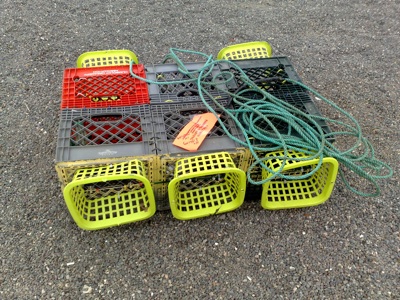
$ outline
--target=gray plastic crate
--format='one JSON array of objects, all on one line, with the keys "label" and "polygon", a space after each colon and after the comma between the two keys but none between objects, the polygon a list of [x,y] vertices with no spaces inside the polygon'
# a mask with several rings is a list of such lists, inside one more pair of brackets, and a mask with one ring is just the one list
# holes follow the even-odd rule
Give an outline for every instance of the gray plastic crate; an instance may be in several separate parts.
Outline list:
[{"label": "gray plastic crate", "polygon": [[[179,71],[178,65],[174,64],[161,64],[157,65],[146,65],[146,78],[161,83],[159,84],[149,84],[150,103],[154,104],[174,102],[182,103],[202,101],[200,100],[197,84],[192,82],[171,84],[161,84],[164,82],[176,81],[190,79],[190,77]],[[209,93],[217,100],[224,100],[229,99],[229,95],[223,91],[227,91],[227,86],[221,79],[221,83],[217,85],[218,88],[211,86],[204,86]],[[215,75],[218,81],[218,76],[221,72],[219,65],[214,65],[210,74],[203,80],[207,81],[211,81]],[[192,63],[186,63],[185,67],[191,72],[197,71],[203,67],[205,63],[199,62]],[[206,96],[206,100],[210,100],[209,97]]]},{"label": "gray plastic crate", "polygon": [[[179,147],[173,145],[173,142],[183,128],[187,125],[194,115],[208,112],[208,108],[201,102],[178,103],[151,105],[152,115],[154,122],[154,130],[157,149],[157,155],[162,155],[166,154],[173,155],[187,153],[187,151]],[[234,149],[242,147],[230,138],[224,131],[218,121],[201,145],[196,153],[201,154],[222,151],[229,149]],[[244,138],[240,130],[232,120],[220,109],[214,103],[208,103],[214,108],[217,113],[220,113],[220,118],[233,136],[243,140]]]},{"label": "gray plastic crate", "polygon": [[145,155],[156,154],[155,149],[153,123],[149,105],[143,105],[139,106],[97,109],[69,110],[69,109],[61,111],[56,153],[56,162],[69,161],[88,160],[106,158],[141,156]]}]

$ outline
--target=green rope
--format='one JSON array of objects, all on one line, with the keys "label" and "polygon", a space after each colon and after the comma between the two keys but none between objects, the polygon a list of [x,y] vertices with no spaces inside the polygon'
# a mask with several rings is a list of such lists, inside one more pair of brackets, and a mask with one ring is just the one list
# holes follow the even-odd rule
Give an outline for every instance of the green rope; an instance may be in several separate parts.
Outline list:
[{"label": "green rope", "polygon": [[[300,180],[312,176],[321,166],[324,157],[333,157],[340,162],[339,175],[347,188],[358,195],[365,196],[380,196],[380,189],[377,180],[392,177],[393,171],[389,165],[375,158],[375,154],[373,146],[362,134],[361,128],[357,121],[347,112],[314,90],[300,82],[288,78],[276,77],[264,79],[263,83],[277,81],[283,84],[290,84],[297,85],[322,100],[346,118],[347,123],[326,117],[308,114],[287,102],[276,97],[252,81],[240,67],[232,61],[226,60],[214,60],[212,56],[200,52],[171,48],[163,61],[172,60],[177,64],[178,70],[189,78],[175,81],[155,81],[137,76],[132,69],[133,61],[130,65],[131,76],[151,84],[164,85],[173,84],[192,83],[196,84],[200,98],[209,111],[213,113],[218,118],[220,126],[229,137],[237,143],[248,148],[254,159],[247,172],[247,178],[250,184],[260,185],[272,180],[277,177],[287,180]],[[239,73],[243,86],[235,92],[219,89],[220,84],[230,82],[234,77],[233,72],[224,71],[209,80],[214,66],[222,63],[228,64],[230,68]],[[305,174],[297,175],[288,175],[281,172],[288,161],[304,161],[318,158],[318,164]],[[213,107],[207,102],[206,98],[211,99],[215,105],[231,118],[243,133],[245,140],[241,140],[231,134],[222,121]],[[343,168],[348,169],[372,184],[374,192],[368,193],[351,186],[345,175]],[[178,53],[184,54],[197,55],[206,60],[203,66],[197,70],[190,72],[179,57]],[[208,91],[211,85],[216,89],[230,96],[236,108],[231,110],[218,102]],[[343,151],[334,146],[332,139],[355,137],[355,142],[347,149]],[[251,177],[252,169],[260,167],[273,175],[260,181],[254,181]],[[320,124],[321,120],[327,124],[335,124],[342,127],[343,131],[325,133]],[[278,120],[287,124],[288,130],[286,134],[282,134],[271,119]],[[275,159],[283,161],[279,169],[272,169],[264,162]],[[290,157],[290,151],[304,152],[308,157]],[[246,93],[255,93],[263,97],[259,99],[253,99],[246,97]],[[283,151],[283,155],[277,156],[265,156],[265,153],[270,153],[279,150]],[[259,145],[254,145],[253,139],[259,140]],[[269,125],[266,131],[265,124]],[[291,133],[297,132],[297,136]],[[262,122],[263,126],[257,125]]]}]

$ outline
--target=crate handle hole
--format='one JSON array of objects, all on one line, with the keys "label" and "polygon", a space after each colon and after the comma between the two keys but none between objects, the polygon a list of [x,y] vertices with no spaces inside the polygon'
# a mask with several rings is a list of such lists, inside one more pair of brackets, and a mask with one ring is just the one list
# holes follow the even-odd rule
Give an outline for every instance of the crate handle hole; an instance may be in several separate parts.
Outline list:
[{"label": "crate handle hole", "polygon": [[183,90],[177,93],[177,97],[184,97],[197,96],[199,95],[198,90],[194,89],[186,89],[184,90]]},{"label": "crate handle hole", "polygon": [[184,109],[179,111],[181,116],[190,116],[200,114],[207,113],[208,111],[207,109],[201,108],[195,108],[191,109]]}]

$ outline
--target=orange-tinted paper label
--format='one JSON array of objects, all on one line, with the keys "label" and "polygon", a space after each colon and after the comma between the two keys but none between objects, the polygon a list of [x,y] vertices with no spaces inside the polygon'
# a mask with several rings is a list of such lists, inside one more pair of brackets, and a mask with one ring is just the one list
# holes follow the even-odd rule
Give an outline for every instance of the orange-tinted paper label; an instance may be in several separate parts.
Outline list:
[{"label": "orange-tinted paper label", "polygon": [[207,113],[203,114],[195,115],[191,121],[184,127],[174,141],[173,145],[177,146],[189,151],[196,151],[204,140],[207,135],[217,122],[217,117],[212,113]]}]

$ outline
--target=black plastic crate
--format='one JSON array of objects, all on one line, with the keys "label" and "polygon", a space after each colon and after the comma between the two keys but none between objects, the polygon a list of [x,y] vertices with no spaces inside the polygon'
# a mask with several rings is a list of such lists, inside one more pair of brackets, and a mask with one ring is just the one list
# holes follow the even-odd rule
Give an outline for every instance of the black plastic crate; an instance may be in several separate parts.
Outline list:
[{"label": "black plastic crate", "polygon": [[105,158],[128,157],[155,154],[154,131],[152,118],[149,105],[143,105],[139,106],[93,109],[61,110],[60,121],[56,153],[56,162],[69,161],[88,160]]},{"label": "black plastic crate", "polygon": [[[272,57],[274,58],[253,59],[239,60],[235,60],[234,63],[241,68],[244,72],[251,80],[256,82],[264,79],[277,78],[275,77],[288,78],[298,81],[301,81],[290,61],[287,57]],[[235,91],[243,85],[243,81],[240,79],[240,75],[239,71],[232,66],[227,63],[220,63],[220,67],[221,71],[229,71],[233,73],[235,80],[227,82],[227,86],[230,91]],[[303,90],[303,88],[298,87],[299,90]]]},{"label": "black plastic crate", "polygon": [[[244,60],[234,61],[257,86],[279,99],[283,100],[309,115],[321,116],[321,114],[316,106],[307,90],[300,86],[289,82],[285,80],[287,78],[301,82],[300,78],[296,72],[290,61],[287,57],[276,57],[272,58]],[[226,71],[230,71],[234,76],[234,80],[229,81],[227,85],[229,90],[235,94],[250,87],[242,81],[240,72],[227,63],[221,63],[221,70]],[[275,126],[283,135],[288,133],[288,124],[278,119],[271,119]],[[241,95],[251,99],[260,99],[264,96],[256,91],[242,92]],[[315,120],[326,135],[331,132],[325,121],[321,120]],[[272,134],[272,129],[266,124],[260,123],[256,124],[267,131],[270,129]],[[262,145],[260,141],[254,140],[254,145]],[[296,135],[293,131],[291,134]]]},{"label": "black plastic crate", "polygon": [[[146,78],[158,82],[159,84],[149,84],[150,103],[154,104],[175,102],[179,103],[196,102],[201,101],[199,94],[198,87],[195,82],[168,84],[163,84],[163,82],[168,82],[191,79],[190,77],[179,71],[178,65],[174,64],[161,64],[157,65],[146,65]],[[221,72],[219,65],[214,65],[209,75],[204,78],[203,81],[210,82],[212,81],[214,76],[216,76],[216,80],[220,79],[221,83],[215,85],[203,85],[207,92],[211,94],[214,99],[221,101],[229,99],[229,95],[223,91],[227,91],[227,85],[218,76]],[[197,62],[195,63],[186,63],[185,66],[190,72],[194,72],[204,67],[204,63]],[[206,100],[210,100],[209,97],[204,94]]]}]

